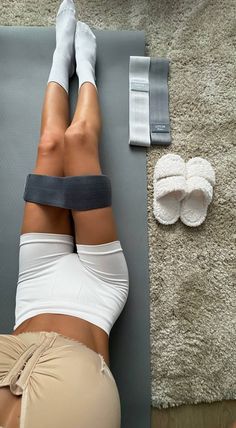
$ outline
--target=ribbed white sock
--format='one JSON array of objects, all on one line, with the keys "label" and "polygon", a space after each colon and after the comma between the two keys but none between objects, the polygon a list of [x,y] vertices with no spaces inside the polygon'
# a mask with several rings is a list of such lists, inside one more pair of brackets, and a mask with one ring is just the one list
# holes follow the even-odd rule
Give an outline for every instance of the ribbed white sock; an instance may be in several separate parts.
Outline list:
[{"label": "ribbed white sock", "polygon": [[97,90],[97,87],[95,82],[96,78],[95,74],[96,54],[96,37],[88,25],[83,22],[79,21],[77,23],[75,37],[75,49],[76,67],[76,71],[79,81],[79,89],[84,82],[91,82]]},{"label": "ribbed white sock", "polygon": [[76,28],[75,8],[73,0],[63,0],[59,8],[56,19],[56,47],[54,52],[51,70],[49,75],[48,82],[54,81],[60,84],[66,91],[68,94],[69,83],[69,79],[73,74],[75,70],[75,61],[74,40]]}]

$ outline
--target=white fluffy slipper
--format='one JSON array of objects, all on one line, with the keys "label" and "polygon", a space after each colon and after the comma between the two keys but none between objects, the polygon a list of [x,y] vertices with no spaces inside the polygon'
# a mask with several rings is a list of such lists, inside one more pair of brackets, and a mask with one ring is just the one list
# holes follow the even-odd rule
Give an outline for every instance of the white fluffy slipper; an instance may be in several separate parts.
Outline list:
[{"label": "white fluffy slipper", "polygon": [[175,223],[178,219],[180,214],[180,201],[186,196],[185,161],[178,155],[169,153],[169,154],[164,155],[156,162],[153,179],[154,194],[153,203],[153,212],[156,219],[161,223],[166,225]]},{"label": "white fluffy slipper", "polygon": [[207,214],[208,205],[211,203],[213,195],[213,187],[215,183],[215,173],[210,163],[206,159],[199,157],[195,157],[186,162],[186,189],[187,193],[185,198],[181,203],[180,219],[185,225],[193,227],[198,226],[204,222]]}]

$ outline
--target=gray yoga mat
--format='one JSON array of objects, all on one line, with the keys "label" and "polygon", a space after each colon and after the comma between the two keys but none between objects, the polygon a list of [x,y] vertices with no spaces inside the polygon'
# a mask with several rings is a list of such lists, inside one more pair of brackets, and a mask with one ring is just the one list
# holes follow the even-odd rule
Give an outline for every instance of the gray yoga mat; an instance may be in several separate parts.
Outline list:
[{"label": "gray yoga mat", "polygon": [[[143,31],[117,31],[93,29],[97,39],[97,60],[96,73],[103,120],[103,130],[100,151],[101,164],[103,173],[109,175],[112,185],[112,201],[120,239],[126,258],[130,275],[130,292],[126,306],[111,331],[110,344],[111,369],[115,377],[121,398],[122,428],[143,428],[150,427],[150,412],[151,398],[150,383],[149,298],[147,214],[146,175],[146,149],[142,147],[130,147],[128,143],[128,87],[129,55],[145,55],[145,35]],[[51,65],[52,56],[55,46],[55,27],[2,27],[0,29],[0,210],[0,333],[9,333],[13,330],[16,286],[18,273],[18,256],[19,236],[24,206],[23,195],[26,176],[34,168],[40,132],[40,118],[45,88]],[[75,107],[78,85],[75,75],[71,81],[70,95],[71,117]]]}]

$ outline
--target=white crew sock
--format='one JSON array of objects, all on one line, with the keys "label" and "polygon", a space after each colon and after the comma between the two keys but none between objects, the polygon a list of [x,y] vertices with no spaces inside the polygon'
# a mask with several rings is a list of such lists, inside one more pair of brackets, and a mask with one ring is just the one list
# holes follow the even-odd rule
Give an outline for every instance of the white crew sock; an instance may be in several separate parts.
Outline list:
[{"label": "white crew sock", "polygon": [[73,74],[75,70],[75,63],[74,40],[76,28],[75,6],[73,0],[63,0],[59,8],[56,19],[56,47],[54,52],[51,70],[49,75],[48,82],[54,81],[60,84],[66,91],[68,94],[69,83],[69,79]]},{"label": "white crew sock", "polygon": [[77,23],[75,37],[75,47],[76,67],[76,71],[79,81],[79,89],[84,82],[90,82],[94,85],[97,91],[97,87],[95,82],[96,78],[95,74],[96,54],[96,37],[88,25],[83,22],[79,21]]}]

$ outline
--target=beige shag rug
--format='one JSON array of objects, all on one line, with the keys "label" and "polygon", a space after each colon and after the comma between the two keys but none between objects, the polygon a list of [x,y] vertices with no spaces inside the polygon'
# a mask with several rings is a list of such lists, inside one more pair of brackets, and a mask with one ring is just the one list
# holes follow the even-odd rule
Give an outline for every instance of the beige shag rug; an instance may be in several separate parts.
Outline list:
[{"label": "beige shag rug", "polygon": [[[236,140],[236,5],[234,0],[126,0],[76,1],[78,19],[98,29],[135,30],[146,30],[146,56],[165,57],[170,59],[169,89],[172,144],[169,148],[153,146],[147,150],[149,252],[150,296],[152,405],[156,407],[176,406],[185,403],[209,402],[225,399],[236,399],[236,301],[234,269],[235,264],[235,177],[236,157],[234,144]],[[156,161],[164,154],[170,152],[179,154],[186,160],[199,155],[210,161],[215,170],[216,180],[213,200],[209,208],[206,221],[196,228],[187,227],[179,221],[171,226],[164,226],[158,223],[153,215],[153,174]],[[28,25],[50,26],[55,24],[55,17],[60,1],[47,0],[0,0],[0,25]]]}]

